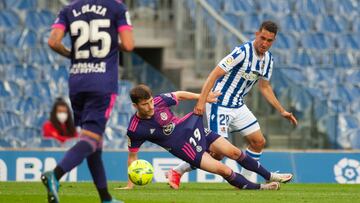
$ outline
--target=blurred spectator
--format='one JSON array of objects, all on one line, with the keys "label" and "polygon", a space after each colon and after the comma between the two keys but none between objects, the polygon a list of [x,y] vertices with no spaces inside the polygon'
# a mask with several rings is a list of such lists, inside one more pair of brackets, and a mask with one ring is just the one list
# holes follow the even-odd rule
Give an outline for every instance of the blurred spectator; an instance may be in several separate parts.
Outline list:
[{"label": "blurred spectator", "polygon": [[45,139],[49,139],[50,138],[55,139],[61,143],[61,144],[65,143],[68,139],[74,138],[78,136],[74,123],[73,119],[71,115],[70,108],[66,102],[61,98],[57,98],[52,108],[50,115],[50,119],[44,123],[43,128],[43,135]]}]

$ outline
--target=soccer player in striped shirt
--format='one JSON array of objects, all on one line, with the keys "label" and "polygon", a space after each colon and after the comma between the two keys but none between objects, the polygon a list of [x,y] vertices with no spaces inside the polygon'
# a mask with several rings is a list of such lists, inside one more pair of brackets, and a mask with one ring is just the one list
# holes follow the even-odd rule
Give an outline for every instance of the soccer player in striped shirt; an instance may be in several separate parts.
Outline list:
[{"label": "soccer player in striped shirt", "polygon": [[[269,103],[285,118],[295,125],[297,121],[293,114],[284,109],[276,97],[269,82],[273,69],[273,57],[269,50],[275,40],[278,28],[274,22],[270,21],[264,21],[255,35],[255,40],[246,43],[235,48],[232,52],[222,59],[208,77],[202,89],[200,97],[194,109],[195,114],[202,115],[206,109],[208,124],[210,129],[224,137],[227,138],[229,132],[237,132],[244,136],[249,144],[245,153],[256,160],[260,160],[265,143],[265,139],[260,129],[259,123],[253,113],[249,110],[244,102],[244,98],[254,85],[258,82],[259,90]],[[168,172],[169,183],[179,186],[179,178],[182,174],[191,170],[190,165],[184,162]],[[211,104],[207,103],[205,108],[206,99],[211,89],[214,91],[220,91],[221,95],[216,103]],[[243,168],[241,172],[245,177],[256,183],[256,174]]]},{"label": "soccer player in striped shirt", "polygon": [[[192,112],[181,118],[176,117],[172,112],[170,106],[177,105],[180,100],[195,100],[199,98],[199,94],[183,91],[178,91],[157,96],[153,98],[151,91],[146,85],[139,85],[130,90],[130,96],[134,106],[137,111],[131,119],[127,130],[129,151],[128,160],[128,166],[138,158],[137,154],[141,145],[147,140],[162,147],[175,156],[185,161],[194,167],[202,169],[206,171],[220,175],[232,185],[240,189],[251,189],[278,190],[280,186],[279,182],[289,182],[292,178],[292,174],[286,174],[270,173],[255,160],[234,146],[224,138],[216,133],[204,128],[202,116],[197,115]],[[210,156],[209,151],[229,158],[234,160],[243,167],[255,172],[271,183],[265,184],[258,184],[250,182],[240,174],[234,172],[226,165]],[[207,102],[215,102],[220,94],[213,92],[207,96]],[[131,189],[134,185],[128,180],[128,186],[122,189]]]}]

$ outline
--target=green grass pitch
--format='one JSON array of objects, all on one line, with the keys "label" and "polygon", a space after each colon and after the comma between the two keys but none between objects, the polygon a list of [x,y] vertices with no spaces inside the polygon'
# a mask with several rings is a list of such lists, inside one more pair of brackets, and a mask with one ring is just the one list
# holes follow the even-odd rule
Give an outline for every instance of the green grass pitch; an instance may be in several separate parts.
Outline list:
[{"label": "green grass pitch", "polygon": [[[273,202],[275,203],[284,202],[290,203],[301,202],[307,203],[312,202],[338,202],[340,203],[349,202],[353,203],[360,202],[360,184],[347,185],[333,184],[293,184],[295,183],[282,184],[281,190],[277,191],[253,191],[237,190],[225,183],[183,183],[180,190],[172,190],[164,183],[153,183],[142,187],[138,186],[133,190],[114,190],[113,188],[126,185],[125,183],[111,182],[109,184],[110,191],[113,196],[128,203],[136,203],[140,202],[153,203],[157,202],[162,203],[186,203],[202,202],[205,203],[226,203],[239,202],[243,203],[252,202],[264,202],[268,203]],[[0,182],[0,202],[5,203],[15,202],[38,203],[46,203],[46,191],[41,182]],[[61,203],[96,203],[100,202],[97,192],[93,184],[89,182],[82,182],[78,183],[61,183],[60,192],[59,191]]]}]

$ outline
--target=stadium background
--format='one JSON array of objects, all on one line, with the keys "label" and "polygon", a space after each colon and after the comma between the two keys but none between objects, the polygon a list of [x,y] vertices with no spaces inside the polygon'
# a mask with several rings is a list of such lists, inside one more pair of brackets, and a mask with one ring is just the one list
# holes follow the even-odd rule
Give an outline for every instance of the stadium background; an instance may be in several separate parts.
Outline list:
[{"label": "stadium background", "polygon": [[[263,161],[270,169],[295,172],[298,177],[297,182],[323,182],[360,183],[359,149],[360,145],[360,0],[267,0],[127,0],[134,28],[136,47],[134,53],[121,55],[119,95],[106,130],[105,149],[109,151],[105,155],[109,180],[125,180],[127,139],[125,134],[128,121],[133,112],[127,91],[134,85],[141,82],[150,85],[156,93],[179,89],[199,92],[207,75],[222,57],[235,46],[252,38],[261,21],[267,19],[275,20],[280,26],[280,31],[277,36],[277,40],[271,50],[275,59],[273,76],[271,82],[279,99],[286,108],[295,113],[299,121],[299,126],[294,128],[283,119],[263,99],[257,90],[251,92],[246,101],[258,119],[268,141]],[[60,146],[56,141],[42,139],[41,132],[42,123],[48,118],[50,109],[55,98],[59,96],[67,97],[68,88],[67,83],[69,61],[49,50],[47,43],[50,27],[57,13],[65,1],[27,0],[0,0],[0,180],[14,180],[31,181],[38,180],[39,172],[50,168],[75,141]],[[151,161],[157,158],[168,158],[175,162],[172,157],[154,145],[148,143],[143,147],[146,151],[143,156]],[[318,161],[322,161],[321,169],[325,178],[308,181],[311,175],[307,166],[314,164]],[[180,115],[192,110],[194,103],[188,102],[174,109]],[[244,146],[240,136],[231,136],[233,141],[239,147]],[[84,167],[80,166],[77,174],[88,173]],[[190,181],[199,181],[197,171],[195,177],[190,174]],[[91,180],[90,176],[79,176],[78,180]],[[209,177],[206,181],[217,181],[216,177]],[[64,43],[70,45],[68,36]],[[303,172],[306,178],[301,179]]]}]

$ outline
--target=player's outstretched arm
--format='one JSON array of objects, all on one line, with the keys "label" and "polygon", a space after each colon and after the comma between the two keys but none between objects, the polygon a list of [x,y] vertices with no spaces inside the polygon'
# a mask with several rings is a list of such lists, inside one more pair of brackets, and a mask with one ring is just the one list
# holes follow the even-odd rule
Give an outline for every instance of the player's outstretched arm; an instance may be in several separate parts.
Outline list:
[{"label": "player's outstretched arm", "polygon": [[200,115],[201,115],[204,113],[205,109],[205,103],[206,103],[211,89],[214,85],[216,80],[222,76],[226,74],[226,73],[223,69],[218,66],[210,73],[210,74],[206,80],[202,88],[201,95],[200,93],[199,99],[197,103],[194,108],[194,113]]},{"label": "player's outstretched arm", "polygon": [[271,105],[276,109],[277,109],[282,116],[290,121],[292,124],[297,125],[297,120],[294,115],[290,112],[288,112],[283,108],[281,104],[276,97],[270,84],[270,82],[262,79],[260,79],[259,82],[259,87],[260,91],[262,94]]},{"label": "player's outstretched arm", "polygon": [[63,56],[67,58],[70,58],[71,52],[70,54],[70,50],[65,47],[62,43],[62,40],[65,34],[65,32],[61,29],[57,28],[53,28],[51,31],[48,41],[48,44],[51,49]]},{"label": "player's outstretched arm", "polygon": [[[175,91],[177,92],[173,92],[173,93],[179,101],[186,100],[195,100],[199,99],[200,94],[195,93],[186,91]],[[216,92],[210,92],[206,101],[210,103],[218,102],[216,101],[218,100],[217,98],[222,94],[218,91],[214,91]]]},{"label": "player's outstretched arm", "polygon": [[[134,161],[138,159],[138,157],[137,152],[129,152],[128,155],[128,166]],[[123,187],[120,187],[114,189],[116,190],[123,190],[132,189],[134,188],[134,184],[128,179],[128,181],[127,186]]]}]

